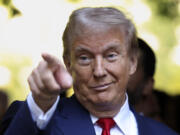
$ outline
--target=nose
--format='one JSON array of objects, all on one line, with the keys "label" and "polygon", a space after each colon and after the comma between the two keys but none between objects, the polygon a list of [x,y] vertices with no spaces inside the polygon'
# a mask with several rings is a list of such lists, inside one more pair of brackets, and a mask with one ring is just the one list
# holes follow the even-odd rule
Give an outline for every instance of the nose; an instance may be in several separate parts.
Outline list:
[{"label": "nose", "polygon": [[93,70],[94,77],[97,78],[101,78],[106,76],[106,70],[104,66],[103,58],[101,56],[97,56],[95,59]]}]

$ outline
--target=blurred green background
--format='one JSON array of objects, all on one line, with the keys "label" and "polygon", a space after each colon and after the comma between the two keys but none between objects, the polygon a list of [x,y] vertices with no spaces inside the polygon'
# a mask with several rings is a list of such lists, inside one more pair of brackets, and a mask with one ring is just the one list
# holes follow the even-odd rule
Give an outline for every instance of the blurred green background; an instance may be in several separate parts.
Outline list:
[{"label": "blurred green background", "polygon": [[171,95],[176,95],[180,94],[180,0],[24,0],[0,0],[0,89],[2,89],[9,94],[10,103],[14,100],[24,100],[29,92],[29,88],[27,82],[27,78],[31,71],[38,63],[41,59],[41,52],[47,52],[56,55],[62,60],[61,56],[62,54],[62,44],[61,37],[68,18],[70,14],[74,9],[86,6],[112,6],[124,10],[127,14],[134,22],[138,30],[138,35],[146,41],[153,49],[157,57],[157,61],[155,79],[155,88],[165,92]]}]

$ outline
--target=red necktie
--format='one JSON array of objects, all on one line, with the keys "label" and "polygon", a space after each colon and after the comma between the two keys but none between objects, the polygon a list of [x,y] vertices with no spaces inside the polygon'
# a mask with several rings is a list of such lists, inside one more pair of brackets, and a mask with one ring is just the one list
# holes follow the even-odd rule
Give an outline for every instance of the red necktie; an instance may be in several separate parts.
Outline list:
[{"label": "red necktie", "polygon": [[115,123],[113,119],[111,118],[100,118],[97,122],[98,125],[102,127],[100,128],[104,129],[102,131],[102,135],[110,135],[110,129],[115,126]]}]

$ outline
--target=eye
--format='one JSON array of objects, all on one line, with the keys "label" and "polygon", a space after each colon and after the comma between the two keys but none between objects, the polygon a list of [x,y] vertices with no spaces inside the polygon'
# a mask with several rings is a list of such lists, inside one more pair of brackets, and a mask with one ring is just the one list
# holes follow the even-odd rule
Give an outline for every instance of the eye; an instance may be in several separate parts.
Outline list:
[{"label": "eye", "polygon": [[82,65],[86,65],[90,64],[91,60],[90,56],[86,55],[80,55],[78,58],[78,63]]},{"label": "eye", "polygon": [[116,59],[117,61],[118,55],[116,52],[111,52],[106,55],[106,59],[111,62],[115,61]]}]

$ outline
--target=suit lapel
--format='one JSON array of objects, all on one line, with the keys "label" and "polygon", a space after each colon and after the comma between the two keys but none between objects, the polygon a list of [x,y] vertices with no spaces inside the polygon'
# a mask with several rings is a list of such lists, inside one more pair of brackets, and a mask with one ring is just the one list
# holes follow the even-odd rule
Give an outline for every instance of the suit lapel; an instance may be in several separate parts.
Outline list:
[{"label": "suit lapel", "polygon": [[68,99],[61,99],[54,116],[48,126],[49,127],[51,127],[48,129],[51,129],[49,135],[95,135],[95,131],[89,114],[87,110],[85,110],[75,97],[74,95],[72,98]]},{"label": "suit lapel", "polygon": [[151,132],[152,134],[151,129],[149,129],[144,118],[145,117],[140,116],[139,114],[134,111],[135,110],[131,108],[131,110],[133,113],[136,119],[138,130],[138,135],[152,135]]}]

